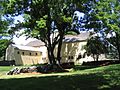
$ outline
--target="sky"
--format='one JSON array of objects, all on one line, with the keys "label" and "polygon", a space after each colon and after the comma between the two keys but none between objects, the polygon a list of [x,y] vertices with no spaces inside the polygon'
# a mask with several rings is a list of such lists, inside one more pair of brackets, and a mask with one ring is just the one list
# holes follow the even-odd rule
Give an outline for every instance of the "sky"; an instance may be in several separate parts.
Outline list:
[{"label": "sky", "polygon": [[14,36],[13,41],[15,44],[20,45],[25,45],[31,41],[33,41],[37,39],[29,38],[27,40],[25,36],[22,36],[18,38]]},{"label": "sky", "polygon": [[13,42],[18,45],[25,45],[31,41],[37,40],[34,38],[29,38],[27,39],[25,35],[23,35],[19,37],[17,35],[23,32],[25,30],[23,29],[14,33],[17,34],[13,36]]},{"label": "sky", "polygon": [[[18,38],[15,34],[13,37],[13,42],[18,45],[25,45],[31,41],[37,40],[33,38],[28,38],[27,40],[25,35],[23,35],[19,37]],[[14,23],[18,23],[18,20],[21,22],[25,21],[24,20],[22,16],[18,16],[13,19],[15,19]],[[23,29],[21,30],[16,32],[16,34],[18,34],[24,31]]]},{"label": "sky", "polygon": [[17,23],[17,19],[18,20],[21,22],[25,21],[24,20],[22,16],[20,15],[13,18],[15,19],[14,23]]}]

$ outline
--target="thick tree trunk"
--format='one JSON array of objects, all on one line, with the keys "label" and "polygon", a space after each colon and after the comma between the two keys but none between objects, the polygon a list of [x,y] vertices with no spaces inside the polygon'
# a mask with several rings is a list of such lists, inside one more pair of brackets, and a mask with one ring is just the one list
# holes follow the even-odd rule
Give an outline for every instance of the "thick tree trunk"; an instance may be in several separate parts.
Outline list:
[{"label": "thick tree trunk", "polygon": [[51,54],[50,51],[49,47],[47,47],[48,55],[49,63],[52,64]]},{"label": "thick tree trunk", "polygon": [[51,65],[57,64],[56,63],[54,53],[54,48],[51,41],[51,25],[52,21],[50,13],[50,9],[48,5],[48,3],[46,7],[48,11],[47,12],[48,17],[47,20],[48,18],[46,25],[48,30],[47,31],[47,37],[48,43],[47,47],[48,53],[48,58]]},{"label": "thick tree trunk", "polygon": [[54,53],[54,49],[50,47],[47,47],[48,53],[48,57],[50,65],[51,64],[56,64]]},{"label": "thick tree trunk", "polygon": [[60,40],[58,44],[58,48],[57,55],[58,64],[61,64],[60,60],[61,62],[61,52],[62,46],[63,36],[64,35],[60,36]]},{"label": "thick tree trunk", "polygon": [[54,64],[55,66],[56,62],[54,54],[54,48],[51,48],[51,58],[53,62],[53,66]]}]

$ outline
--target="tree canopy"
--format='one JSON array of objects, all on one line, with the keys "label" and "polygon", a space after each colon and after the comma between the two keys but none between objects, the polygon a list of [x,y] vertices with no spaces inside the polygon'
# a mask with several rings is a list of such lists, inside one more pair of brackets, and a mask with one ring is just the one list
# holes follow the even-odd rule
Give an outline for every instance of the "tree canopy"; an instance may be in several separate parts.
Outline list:
[{"label": "tree canopy", "polygon": [[96,18],[101,22],[101,26],[103,30],[104,29],[105,32],[108,33],[112,31],[114,31],[116,34],[116,39],[115,44],[116,42],[115,47],[116,47],[118,51],[119,58],[120,60],[120,46],[119,48],[120,44],[120,40],[119,42],[120,34],[120,1],[118,0],[98,0],[98,2],[96,2],[94,10]]},{"label": "tree canopy", "polygon": [[[119,7],[120,1],[118,0],[72,0],[5,0],[7,1],[3,4],[6,8],[3,10],[6,16],[10,17],[13,16],[13,17],[21,15],[24,17],[24,22],[20,22],[11,27],[11,31],[8,31],[11,33],[22,28],[24,28],[25,32],[24,32],[27,36],[28,37],[34,37],[44,42],[46,47],[47,47],[49,60],[50,64],[56,64],[56,60],[60,63],[61,56],[61,52],[62,42],[65,34],[69,31],[73,30],[73,31],[79,28],[81,28],[85,30],[90,30],[92,29],[97,32],[103,30],[107,33],[112,30],[115,32],[116,32],[116,45],[118,49],[119,55],[120,57],[120,49],[119,47],[120,43],[118,39],[120,38],[119,27],[120,27],[119,23],[120,25],[120,5]],[[85,14],[84,18],[83,18],[80,20],[76,17],[73,18],[74,13],[76,10],[84,13]],[[57,45],[58,45],[57,48],[58,49],[57,56],[54,55],[54,50],[56,46]],[[73,22],[76,22],[74,25]]]},{"label": "tree canopy", "polygon": [[[34,37],[43,41],[44,42],[46,47],[47,47],[49,60],[51,64],[55,64],[57,59],[60,64],[61,55],[61,51],[62,41],[66,32],[73,29],[72,26],[73,16],[75,9],[76,11],[78,7],[80,11],[85,12],[85,8],[84,4],[89,0],[80,0],[79,2],[76,0],[8,0],[7,4],[6,13],[8,15],[15,16],[23,14],[24,16],[24,22],[22,23],[16,24],[16,26],[12,28],[14,28],[14,30],[18,30],[18,28],[22,28],[21,27],[25,29],[25,33],[26,33],[28,37]],[[54,53],[54,49],[56,46],[57,44],[58,46],[58,50],[57,57],[55,57]],[[56,30],[57,32],[57,33],[55,32]]]},{"label": "tree canopy", "polygon": [[96,36],[91,37],[90,40],[89,38],[85,47],[86,52],[88,55],[92,55],[95,61],[98,61],[99,57],[100,54],[104,54],[107,53],[108,49],[107,51],[107,47],[104,42],[100,40],[100,37]]}]

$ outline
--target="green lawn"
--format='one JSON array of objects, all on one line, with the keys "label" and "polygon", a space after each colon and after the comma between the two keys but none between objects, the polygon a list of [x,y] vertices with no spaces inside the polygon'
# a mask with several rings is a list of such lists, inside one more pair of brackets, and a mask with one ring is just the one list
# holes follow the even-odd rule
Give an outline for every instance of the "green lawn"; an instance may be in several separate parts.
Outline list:
[{"label": "green lawn", "polygon": [[27,75],[29,74],[15,75],[9,75],[11,76],[5,75],[5,71],[6,72],[12,68],[13,67],[0,67],[0,89],[3,90],[120,90],[120,64],[115,64],[117,65],[112,65],[100,67],[95,68],[95,67],[77,66],[73,69],[70,70],[70,72],[64,73],[59,73],[43,74]]}]

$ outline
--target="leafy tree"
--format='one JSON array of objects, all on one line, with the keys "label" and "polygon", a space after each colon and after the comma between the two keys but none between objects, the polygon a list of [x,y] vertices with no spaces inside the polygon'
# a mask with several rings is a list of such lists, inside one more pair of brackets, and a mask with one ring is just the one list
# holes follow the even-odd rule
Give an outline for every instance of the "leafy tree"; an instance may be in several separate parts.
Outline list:
[{"label": "leafy tree", "polygon": [[4,4],[3,1],[0,1],[0,34],[3,34],[5,30],[7,27],[6,27],[8,23],[3,19],[3,8],[4,10],[3,5]]},{"label": "leafy tree", "polygon": [[[87,2],[87,0],[79,0],[81,1],[73,0],[8,0],[8,2],[6,10],[6,14],[11,14],[9,15],[15,16],[23,14],[24,16],[24,23],[17,24],[15,27],[12,28],[17,29],[21,27],[25,29],[25,33],[26,33],[28,37],[34,37],[41,40],[45,43],[45,45],[47,48],[48,52],[48,56],[50,64],[56,64],[56,59],[60,64],[61,55],[61,51],[62,41],[66,32],[72,29],[71,27],[73,19],[72,19],[74,11],[77,9],[75,8],[80,8],[80,10],[84,9],[83,11],[85,10],[83,4]],[[58,45],[57,60],[55,57],[54,52],[54,48],[55,50],[56,45]],[[56,30],[57,32],[57,33],[55,32]]]},{"label": "leafy tree", "polygon": [[120,40],[119,42],[120,36],[120,1],[118,0],[98,0],[95,5],[94,11],[96,15],[95,15],[98,19],[99,20],[101,21],[103,25],[103,29],[104,29],[106,33],[110,32],[111,30],[115,32],[116,34],[116,47],[118,52],[119,60],[120,58],[120,46],[119,48],[120,44]]},{"label": "leafy tree", "polygon": [[4,16],[4,12],[6,4],[5,0],[1,0],[0,3],[0,58],[3,58],[5,61],[5,55],[6,49],[10,43],[11,42],[9,38],[9,40],[7,39],[2,39],[4,38],[2,37],[7,38],[11,35],[8,34],[9,25],[13,24],[12,23],[12,19],[10,18],[8,18]]},{"label": "leafy tree", "polygon": [[90,40],[89,38],[85,47],[85,49],[88,55],[92,55],[95,61],[98,61],[100,53],[101,54],[103,54],[107,52],[107,47],[104,43],[103,40],[102,42],[98,36],[94,36],[96,37],[91,37]]},{"label": "leafy tree", "polygon": [[4,61],[5,60],[5,56],[6,50],[9,44],[10,44],[10,40],[6,39],[1,39],[0,42],[0,59],[1,57]]}]

